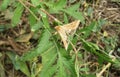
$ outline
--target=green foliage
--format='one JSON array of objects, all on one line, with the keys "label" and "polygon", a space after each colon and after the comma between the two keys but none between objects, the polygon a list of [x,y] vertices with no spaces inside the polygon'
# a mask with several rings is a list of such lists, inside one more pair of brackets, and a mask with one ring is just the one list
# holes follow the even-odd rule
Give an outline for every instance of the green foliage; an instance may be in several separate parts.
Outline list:
[{"label": "green foliage", "polygon": [[67,10],[72,11],[77,11],[78,10],[80,6],[80,2],[76,3],[78,4],[71,5],[71,6],[67,8]]},{"label": "green foliage", "polygon": [[[57,66],[52,64],[55,62],[54,61],[56,60],[56,56],[58,55],[54,54],[51,54],[51,51],[48,51],[47,57],[46,55],[41,56],[43,57],[43,69],[39,75],[39,76],[43,77],[41,76],[52,77],[52,74],[53,76],[56,70],[57,70]],[[47,75],[46,73],[47,71]],[[49,56],[49,54],[50,54],[50,55]]]},{"label": "green foliage", "polygon": [[40,37],[37,47],[29,52],[25,54],[21,57],[21,60],[27,61],[28,59],[29,61],[38,56],[43,52],[45,52],[45,51],[50,49],[54,46],[53,45],[50,41],[51,40],[49,40],[51,35],[49,33],[46,29],[45,31],[41,32],[43,33]]},{"label": "green foliage", "polygon": [[66,25],[68,22],[68,18],[66,14],[64,12],[64,21]]},{"label": "green foliage", "polygon": [[43,4],[45,4],[49,7],[49,11],[52,13],[57,13],[61,10],[66,6],[67,0],[57,0],[59,1],[54,2],[56,1],[43,2]]},{"label": "green foliage", "polygon": [[[60,77],[76,77],[76,75],[74,67],[70,59],[66,58],[67,56],[66,57],[62,55],[64,54],[60,53],[61,52],[65,52],[65,50],[60,50],[62,51],[57,52],[55,48],[51,51],[53,52],[49,51],[47,51],[42,54],[43,60],[43,69],[41,73],[40,74],[41,77],[43,76],[48,77],[53,77],[51,76]],[[47,75],[46,73],[47,71]],[[67,73],[68,72],[70,73]]]},{"label": "green foliage", "polygon": [[82,38],[83,45],[85,49],[86,50],[98,56],[99,58],[99,60],[98,61],[102,63],[102,62],[106,61],[111,62],[113,62],[110,56],[105,52],[100,50],[98,46],[96,44],[89,42],[88,42],[83,39]]},{"label": "green foliage", "polygon": [[16,54],[9,52],[7,52],[7,54],[12,62],[16,70],[20,70],[21,71],[26,75],[29,77],[30,77],[30,73],[28,69],[28,67],[26,63],[27,62],[20,61],[19,55],[18,57]]},{"label": "green foliage", "polygon": [[91,8],[90,6],[87,11],[88,17],[89,15],[92,19],[93,10],[92,6]]},{"label": "green foliage", "polygon": [[93,30],[94,32],[96,25],[97,27],[97,23],[98,22],[94,21],[93,22],[92,21],[90,25],[85,27],[86,28],[80,29],[80,33],[83,33],[85,35],[82,37],[87,38],[92,32]]},{"label": "green foliage", "polygon": [[5,77],[5,70],[1,60],[3,55],[4,54],[0,53],[0,77]]},{"label": "green foliage", "polygon": [[82,23],[84,23],[84,18],[82,12],[78,12],[69,10],[62,10],[65,12],[76,19],[81,20]]},{"label": "green foliage", "polygon": [[56,10],[59,10],[65,7],[67,2],[67,0],[60,0],[58,1],[53,4],[53,8]]},{"label": "green foliage", "polygon": [[75,18],[76,19],[80,20],[83,24],[84,22],[84,18],[83,13],[78,10],[78,9],[80,5],[80,3],[76,3],[78,4],[75,4],[71,6],[66,9],[62,9],[62,11]]},{"label": "green foliage", "polygon": [[22,15],[22,13],[24,9],[23,5],[22,5],[19,3],[18,2],[16,8],[14,12],[14,16],[12,18],[12,25],[13,27],[17,25],[20,21],[20,19]]},{"label": "green foliage", "polygon": [[31,29],[33,32],[37,31],[41,28],[42,28],[43,23],[41,22],[37,22],[33,25],[31,25]]},{"label": "green foliage", "polygon": [[96,75],[90,74],[85,74],[87,75],[82,75],[82,77],[96,77]]},{"label": "green foliage", "polygon": [[9,4],[10,0],[3,0],[3,1],[0,7],[0,10],[5,10]]},{"label": "green foliage", "polygon": [[34,6],[38,6],[40,4],[40,0],[31,0],[31,2]]},{"label": "green foliage", "polygon": [[[109,51],[114,49],[117,44],[118,43],[115,42],[119,40],[110,37],[110,38],[103,37],[102,39],[97,41],[101,41],[105,43],[105,48],[103,49],[99,47],[99,44],[91,42],[92,41],[86,41],[92,33],[98,33],[101,31],[102,27],[106,22],[105,20],[101,19],[97,20],[97,21],[93,19],[88,22],[89,24],[85,24],[87,23],[87,21],[85,21],[84,11],[82,12],[81,13],[80,8],[83,4],[79,2],[74,4],[74,1],[70,0],[71,4],[67,7],[68,0],[30,0],[30,4],[25,3],[24,0],[19,0],[24,2],[24,3],[19,2],[19,1],[13,2],[14,5],[12,9],[14,14],[11,20],[11,24],[13,28],[14,27],[18,25],[21,21],[20,21],[22,16],[24,12],[24,10],[26,10],[30,13],[26,14],[28,15],[28,22],[30,26],[31,29],[34,33],[32,40],[37,40],[37,44],[34,48],[20,56],[12,52],[5,52],[11,61],[13,65],[16,70],[20,70],[22,72],[28,77],[81,77],[95,77],[95,74],[89,73],[91,74],[87,73],[90,71],[91,73],[90,65],[86,66],[86,57],[82,56],[86,53],[90,53],[89,54],[95,55],[97,62],[102,65],[104,62],[108,62],[112,63],[118,67],[120,67],[119,65],[120,61],[117,59],[114,60],[114,62],[109,54]],[[65,24],[70,23],[68,22],[72,20],[80,20],[82,24],[82,30],[80,26],[75,37],[74,36],[68,37],[72,44],[69,45],[68,50],[65,50],[62,45],[64,45],[59,41],[61,40],[56,34],[53,23],[54,21],[58,24]],[[10,0],[3,0],[1,7],[0,5],[0,10],[6,10],[10,2]],[[92,18],[93,12],[93,8],[89,7],[88,9],[87,7],[87,16],[89,16],[91,20]],[[0,60],[0,68],[1,76],[4,76],[4,70],[3,66]],[[5,25],[0,25],[0,32],[7,30],[6,29]],[[54,15],[56,19],[61,20],[59,21],[64,23],[62,23],[56,22],[54,18],[50,17],[50,15]],[[38,57],[42,57],[42,62],[38,62]],[[51,14],[49,15],[41,10],[42,9]],[[36,34],[40,32],[40,36]],[[34,36],[37,35],[37,38]],[[75,50],[75,48],[77,49],[79,50]],[[86,72],[85,73],[85,74],[82,73]],[[63,19],[58,19],[61,18]]]}]

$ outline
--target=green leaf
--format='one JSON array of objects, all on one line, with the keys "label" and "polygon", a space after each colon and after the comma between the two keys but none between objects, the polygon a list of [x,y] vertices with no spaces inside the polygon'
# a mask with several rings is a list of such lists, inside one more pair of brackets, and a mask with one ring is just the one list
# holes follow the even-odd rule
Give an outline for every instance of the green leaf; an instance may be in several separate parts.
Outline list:
[{"label": "green leaf", "polygon": [[96,75],[92,74],[83,74],[82,77],[96,77]]},{"label": "green leaf", "polygon": [[12,25],[13,27],[17,25],[20,21],[20,19],[22,15],[22,13],[24,9],[23,5],[22,5],[19,3],[18,3],[13,15],[14,15],[12,18]]},{"label": "green leaf", "polygon": [[7,52],[8,57],[9,57],[13,64],[16,70],[20,69],[20,66],[16,63],[16,59],[14,59],[18,56],[16,54],[11,52]]},{"label": "green leaf", "polygon": [[64,12],[64,21],[66,25],[68,22],[68,18],[66,14]]},{"label": "green leaf", "polygon": [[78,3],[73,5],[66,9],[62,9],[60,10],[75,18],[76,19],[80,20],[83,24],[84,23],[84,19],[85,20],[83,16],[82,12],[79,11],[79,9],[80,3],[78,1]]},{"label": "green leaf", "polygon": [[49,29],[50,29],[50,27],[49,22],[47,17],[42,17],[43,22],[44,24],[43,23],[44,28]]},{"label": "green leaf", "polygon": [[31,30],[34,32],[38,30],[42,27],[44,26],[42,26],[43,24],[40,20],[39,22],[35,23],[37,24],[31,25]]},{"label": "green leaf", "polygon": [[83,16],[82,12],[76,11],[67,10],[63,9],[62,11],[75,18],[76,19],[80,20],[83,24],[84,23],[84,19],[85,20]]},{"label": "green leaf", "polygon": [[114,62],[113,66],[117,69],[120,69],[120,60],[119,59],[115,59]]},{"label": "green leaf", "polygon": [[[65,53],[67,52],[63,49],[61,47],[58,53],[58,58],[57,63],[59,70],[57,73],[56,77],[76,77],[76,74],[74,66],[72,60],[68,54],[69,53]],[[59,54],[59,52],[60,52],[60,53]],[[69,73],[68,74],[68,72],[69,72]]]},{"label": "green leaf", "polygon": [[56,10],[59,10],[63,8],[63,6],[64,8],[67,2],[67,0],[59,0],[53,4],[53,8]]},{"label": "green leaf", "polygon": [[4,32],[2,31],[6,30],[6,26],[4,25],[0,25],[0,32]]},{"label": "green leaf", "polygon": [[49,40],[51,36],[49,32],[46,30],[44,30],[39,39],[39,41],[37,47],[33,50],[32,50],[29,52],[25,54],[21,57],[21,60],[27,61],[25,60],[31,60],[36,57],[39,56],[39,55],[47,50],[49,50],[53,48],[54,48],[53,43],[49,41],[51,40]]},{"label": "green leaf", "polygon": [[41,11],[38,11],[41,15],[42,16],[43,26],[45,29],[50,29],[50,27],[47,15]]},{"label": "green leaf", "polygon": [[77,3],[73,5],[72,5],[65,10],[73,11],[77,11],[79,9],[80,3],[79,2]]},{"label": "green leaf", "polygon": [[[69,75],[73,77],[76,77],[77,76],[75,70],[74,65],[71,60],[72,59],[64,58],[63,56],[63,61],[64,67],[68,69],[70,73],[71,74],[66,73]],[[66,69],[65,68],[65,70],[66,70]]]},{"label": "green leaf", "polygon": [[31,26],[35,24],[37,23],[35,22],[37,22],[35,18],[31,13],[28,18],[29,20],[29,22]]},{"label": "green leaf", "polygon": [[16,70],[20,70],[26,75],[29,77],[30,77],[30,73],[26,63],[20,60],[19,56],[18,56],[15,54],[11,52],[7,52],[7,54],[12,62]]},{"label": "green leaf", "polygon": [[[76,77],[76,73],[74,67],[74,66],[70,60],[64,57],[59,55],[59,58],[57,62],[59,72],[58,70],[56,77]],[[68,72],[69,72],[69,73],[68,74]]]},{"label": "green leaf", "polygon": [[42,2],[44,4],[49,7],[49,12],[52,13],[58,13],[60,10],[64,8],[67,2],[67,0],[60,0],[56,1],[52,1]]},{"label": "green leaf", "polygon": [[93,12],[93,8],[91,7],[89,7],[87,11],[88,16],[92,16]]},{"label": "green leaf", "polygon": [[87,71],[85,72],[89,71],[89,68],[85,67],[81,68],[80,67],[80,71]]},{"label": "green leaf", "polygon": [[[38,75],[41,77],[53,77],[53,76],[57,70],[57,65],[53,64],[56,62],[57,54],[55,46],[53,49],[52,47],[52,49],[45,52],[41,54],[42,56],[43,69],[42,70],[40,74]],[[47,73],[46,74],[46,72],[47,72]]]},{"label": "green leaf", "polygon": [[82,38],[83,45],[86,51],[87,49],[88,52],[92,52],[90,53],[97,55],[102,61],[113,62],[111,58],[112,57],[108,57],[110,56],[106,53],[105,52],[105,51],[100,50],[98,46],[90,42],[88,42],[83,39]]},{"label": "green leaf", "polygon": [[82,29],[79,30],[81,31],[79,32],[84,33],[84,38],[86,38],[90,35],[93,30],[94,32],[94,30],[97,25],[96,26],[97,22],[96,21],[92,21],[94,22],[90,22],[92,23],[88,26]]},{"label": "green leaf", "polygon": [[40,4],[40,0],[31,0],[31,1],[34,6],[38,6]]},{"label": "green leaf", "polygon": [[0,77],[5,77],[5,70],[3,65],[0,60]]},{"label": "green leaf", "polygon": [[0,7],[0,10],[5,10],[9,4],[10,2],[10,0],[3,0],[3,1]]},{"label": "green leaf", "polygon": [[[60,56],[58,60],[59,72],[58,73],[58,77],[67,77],[67,75],[66,75],[64,66],[62,62],[62,58]],[[69,77],[69,76],[68,75],[68,77]]]},{"label": "green leaf", "polygon": [[[42,55],[43,59],[43,68],[40,74],[39,73],[39,77],[52,77],[55,73],[57,70],[57,66],[52,64],[55,62],[57,56],[58,55],[54,53],[56,53],[54,49],[52,50],[48,52],[46,52]],[[52,54],[52,55],[51,56],[51,54]],[[47,72],[47,73],[46,74],[46,72]]]},{"label": "green leaf", "polygon": [[75,69],[74,68],[74,64],[73,66],[72,61],[68,60],[70,59],[67,53],[63,53],[66,51],[62,49],[61,48],[60,52],[57,52],[56,48],[53,49],[49,51],[45,51],[47,52],[42,53],[43,68],[40,74],[38,75],[41,77],[54,77],[52,76],[59,77],[76,77]]},{"label": "green leaf", "polygon": [[100,31],[102,29],[103,25],[107,23],[107,21],[103,19],[100,19],[96,22],[98,23],[96,27],[95,25],[94,32]]}]

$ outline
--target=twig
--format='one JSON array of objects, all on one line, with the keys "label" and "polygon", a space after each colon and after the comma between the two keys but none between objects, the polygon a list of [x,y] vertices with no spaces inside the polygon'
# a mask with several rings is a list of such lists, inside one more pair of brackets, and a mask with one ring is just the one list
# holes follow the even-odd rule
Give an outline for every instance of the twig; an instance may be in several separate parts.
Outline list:
[{"label": "twig", "polygon": [[[46,14],[51,18],[55,20],[57,22],[61,24],[63,23],[57,19],[53,16],[51,15],[46,11],[43,9],[39,9]],[[27,9],[28,9],[28,10],[32,15],[33,12],[27,7],[25,6],[27,5],[24,5],[23,1],[21,4]],[[34,5],[26,1],[25,1],[27,4],[33,7],[36,7]],[[19,1],[20,3],[20,0]],[[33,16],[34,16],[34,15],[33,14]],[[36,16],[35,17],[36,19]],[[38,18],[37,17],[37,19],[38,19]],[[31,13],[31,12],[32,12],[32,13]]]},{"label": "twig", "polygon": [[26,5],[22,2],[24,1],[18,0],[28,11],[32,14],[37,21],[39,21],[39,17],[38,19],[37,17]]},{"label": "twig", "polygon": [[46,14],[51,18],[55,20],[57,22],[61,24],[63,23],[57,19],[53,16],[48,13],[48,12],[41,8],[40,10]]},{"label": "twig", "polygon": [[[101,77],[105,70],[111,66],[111,63],[109,63],[104,67],[103,68],[99,74],[97,74],[97,77]],[[112,59],[113,62],[115,59],[115,57],[111,55],[113,52],[114,51],[110,51],[110,53],[109,54]]]},{"label": "twig", "polygon": [[75,52],[75,54],[77,54],[77,50],[71,41],[69,39],[69,42],[74,50]]},{"label": "twig", "polygon": [[111,65],[111,63],[108,63],[104,68],[103,66],[102,72],[101,70],[99,74],[97,74],[97,77],[102,77],[102,75],[106,69],[110,67]]},{"label": "twig", "polygon": [[27,1],[24,2],[30,6],[34,7],[35,9],[35,6]]}]

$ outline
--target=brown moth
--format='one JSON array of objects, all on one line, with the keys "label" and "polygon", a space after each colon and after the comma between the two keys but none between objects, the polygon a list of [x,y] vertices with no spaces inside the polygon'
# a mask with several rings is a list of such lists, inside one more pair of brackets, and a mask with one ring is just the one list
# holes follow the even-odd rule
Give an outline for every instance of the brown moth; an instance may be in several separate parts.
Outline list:
[{"label": "brown moth", "polygon": [[62,26],[56,26],[55,28],[61,37],[61,39],[63,43],[66,50],[67,50],[69,44],[68,37],[69,35],[73,35],[76,31],[77,27],[78,28],[80,21],[81,20],[76,20],[68,24],[66,24]]}]

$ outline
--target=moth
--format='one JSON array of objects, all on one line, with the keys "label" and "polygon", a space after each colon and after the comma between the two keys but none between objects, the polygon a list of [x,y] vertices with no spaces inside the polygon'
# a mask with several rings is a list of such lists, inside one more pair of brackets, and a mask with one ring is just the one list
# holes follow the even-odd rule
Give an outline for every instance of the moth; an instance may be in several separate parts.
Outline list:
[{"label": "moth", "polygon": [[62,26],[56,26],[55,28],[59,34],[63,43],[66,50],[67,50],[69,43],[69,38],[68,40],[69,35],[73,35],[76,31],[77,27],[78,28],[80,21],[81,20],[76,20],[72,22],[64,25]]}]

